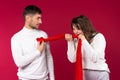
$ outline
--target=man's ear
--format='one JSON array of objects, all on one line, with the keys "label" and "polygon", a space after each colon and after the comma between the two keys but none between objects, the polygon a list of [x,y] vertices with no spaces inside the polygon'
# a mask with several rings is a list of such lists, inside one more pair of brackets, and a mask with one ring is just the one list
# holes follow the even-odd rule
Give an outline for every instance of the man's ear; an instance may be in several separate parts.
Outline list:
[{"label": "man's ear", "polygon": [[26,21],[29,21],[30,19],[30,15],[26,15],[25,17]]}]

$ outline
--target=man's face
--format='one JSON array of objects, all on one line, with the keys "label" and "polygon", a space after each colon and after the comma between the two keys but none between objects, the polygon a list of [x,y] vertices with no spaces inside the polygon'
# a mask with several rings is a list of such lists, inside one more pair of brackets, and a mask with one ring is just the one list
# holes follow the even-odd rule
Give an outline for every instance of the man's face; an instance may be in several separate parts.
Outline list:
[{"label": "man's face", "polygon": [[42,15],[37,13],[33,15],[30,15],[29,18],[29,22],[28,20],[30,28],[34,29],[38,29],[40,24],[42,24],[42,20],[41,19]]}]

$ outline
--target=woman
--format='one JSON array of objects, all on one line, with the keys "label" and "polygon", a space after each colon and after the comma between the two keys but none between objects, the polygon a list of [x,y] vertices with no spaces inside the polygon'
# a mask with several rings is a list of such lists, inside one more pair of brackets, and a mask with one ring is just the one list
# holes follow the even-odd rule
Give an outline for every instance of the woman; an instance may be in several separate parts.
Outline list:
[{"label": "woman", "polygon": [[72,39],[72,35],[71,34],[67,34],[66,33],[65,38],[68,42],[68,48],[67,55],[70,62],[72,63],[76,62],[76,51],[77,47],[76,49],[78,42],[78,40],[79,39],[81,39],[82,43],[82,59],[84,76],[84,80],[109,80],[109,71],[108,66],[105,59],[105,52],[106,42],[104,37],[102,33],[97,32],[93,27],[90,21],[86,16],[82,15],[78,16],[80,17],[73,18],[71,25],[72,29],[74,34],[78,35],[78,38],[78,39],[75,39]]}]

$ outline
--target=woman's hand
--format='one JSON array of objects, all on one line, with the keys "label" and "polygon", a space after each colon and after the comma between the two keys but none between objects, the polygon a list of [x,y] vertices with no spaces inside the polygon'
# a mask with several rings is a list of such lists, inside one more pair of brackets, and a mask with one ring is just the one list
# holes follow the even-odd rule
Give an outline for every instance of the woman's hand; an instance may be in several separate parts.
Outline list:
[{"label": "woman's hand", "polygon": [[83,34],[79,34],[78,36],[78,40],[79,39],[83,40],[81,41],[85,40],[85,36]]},{"label": "woman's hand", "polygon": [[65,39],[68,41],[72,41],[73,39],[71,34],[65,34]]}]

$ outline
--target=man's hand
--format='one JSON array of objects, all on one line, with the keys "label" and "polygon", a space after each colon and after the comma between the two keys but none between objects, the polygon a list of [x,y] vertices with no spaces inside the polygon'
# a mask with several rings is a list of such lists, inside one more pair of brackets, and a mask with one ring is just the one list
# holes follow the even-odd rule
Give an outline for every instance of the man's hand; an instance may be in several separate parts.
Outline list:
[{"label": "man's hand", "polygon": [[42,53],[42,52],[45,48],[45,44],[46,45],[44,41],[40,42],[42,43],[38,42],[37,47],[38,50]]}]

